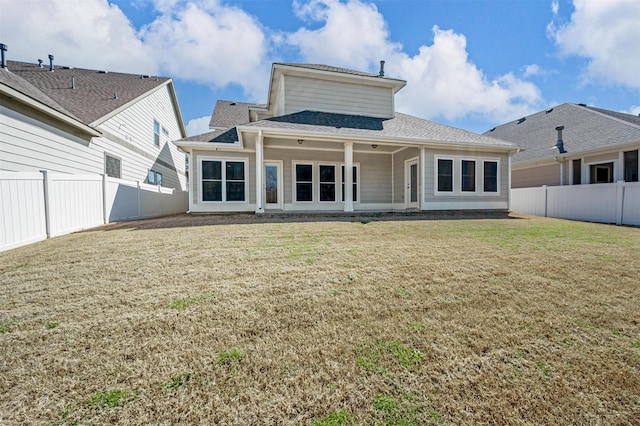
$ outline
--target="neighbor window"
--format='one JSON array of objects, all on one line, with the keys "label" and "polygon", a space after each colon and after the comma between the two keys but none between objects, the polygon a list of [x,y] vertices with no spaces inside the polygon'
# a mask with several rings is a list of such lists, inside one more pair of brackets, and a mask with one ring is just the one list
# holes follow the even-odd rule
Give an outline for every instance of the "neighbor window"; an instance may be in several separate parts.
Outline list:
[{"label": "neighbor window", "polygon": [[461,160],[461,191],[466,192],[476,192],[476,160]]},{"label": "neighbor window", "polygon": [[581,159],[575,159],[572,164],[573,170],[573,184],[576,185],[581,185],[582,161]]},{"label": "neighbor window", "polygon": [[613,183],[613,163],[612,163],[596,164],[590,166],[590,184],[605,183]]},{"label": "neighbor window", "polygon": [[498,161],[483,161],[483,192],[498,192]]},{"label": "neighbor window", "polygon": [[154,185],[162,185],[162,174],[153,170],[149,170],[147,180],[149,184]]},{"label": "neighbor window", "polygon": [[624,180],[627,182],[639,182],[638,170],[639,150],[635,150],[631,151],[624,152]]},{"label": "neighbor window", "polygon": [[313,166],[310,164],[295,164],[295,191],[296,189],[295,200],[298,202],[309,202],[313,201]]},{"label": "neighbor window", "polygon": [[[353,168],[352,186],[353,190],[353,201],[356,202],[358,201],[358,177],[357,166],[354,165]],[[345,200],[345,174],[344,170],[345,170],[344,166],[341,166],[341,181],[342,199],[343,203]]]},{"label": "neighbor window", "polygon": [[115,157],[109,155],[105,155],[105,172],[107,176],[115,178],[121,178],[121,160]]},{"label": "neighbor window", "polygon": [[336,202],[336,167],[333,165],[319,165],[319,175],[320,179],[319,186],[319,200],[322,202]]},{"label": "neighbor window", "polygon": [[164,127],[162,127],[162,134],[167,137],[169,137],[169,131]]},{"label": "neighbor window", "polygon": [[202,160],[201,165],[202,176],[201,180],[202,184],[202,200],[215,202],[230,201],[242,202],[246,201],[246,188],[245,169],[246,161],[242,160],[238,161],[228,160]]},{"label": "neighbor window", "polygon": [[160,125],[158,121],[154,120],[153,124],[154,128],[154,144],[157,146],[161,145],[160,144]]},{"label": "neighbor window", "polygon": [[437,159],[437,188],[438,192],[453,192],[453,159]]}]

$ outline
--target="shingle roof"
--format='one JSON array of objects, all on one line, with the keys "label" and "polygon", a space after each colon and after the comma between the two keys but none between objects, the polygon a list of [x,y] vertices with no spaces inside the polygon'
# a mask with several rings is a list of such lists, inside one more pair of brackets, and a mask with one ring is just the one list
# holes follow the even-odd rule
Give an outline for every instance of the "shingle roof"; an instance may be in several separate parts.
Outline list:
[{"label": "shingle roof", "polygon": [[502,140],[480,135],[464,130],[404,114],[396,113],[394,118],[390,119],[312,111],[303,111],[296,113],[262,120],[241,126],[241,128],[252,128],[297,130],[305,132],[316,132],[339,136],[375,137],[392,139],[413,140],[420,142],[450,143],[509,148],[516,148],[515,144]]},{"label": "shingle roof", "polygon": [[179,141],[208,142],[217,143],[234,143],[238,141],[238,137],[236,127],[231,128],[223,130],[217,130],[198,135],[190,136]]},{"label": "shingle roof", "polygon": [[527,149],[513,156],[513,163],[519,162],[548,159],[558,155],[558,149],[551,149],[557,142],[556,126],[564,126],[562,138],[567,155],[581,153],[599,149],[640,142],[640,126],[635,116],[569,103],[565,103],[543,111],[524,117],[524,121],[520,119],[504,124],[484,133],[485,135],[513,142]]},{"label": "shingle roof", "polygon": [[222,100],[218,100],[215,105],[209,125],[210,128],[227,128],[242,124],[248,123],[250,121],[249,108],[262,106],[262,105],[250,103]]},{"label": "shingle roof", "polygon": [[[7,65],[10,73],[22,79],[4,80],[17,86],[13,88],[65,114],[78,119],[85,124],[92,124],[146,93],[168,82],[170,78],[144,76],[112,72],[104,72],[92,70],[59,66],[54,66],[54,72],[50,72],[48,66],[40,67],[36,64],[12,61],[8,61]],[[75,89],[72,89],[72,78],[75,78]],[[23,83],[28,83],[29,87]]]}]

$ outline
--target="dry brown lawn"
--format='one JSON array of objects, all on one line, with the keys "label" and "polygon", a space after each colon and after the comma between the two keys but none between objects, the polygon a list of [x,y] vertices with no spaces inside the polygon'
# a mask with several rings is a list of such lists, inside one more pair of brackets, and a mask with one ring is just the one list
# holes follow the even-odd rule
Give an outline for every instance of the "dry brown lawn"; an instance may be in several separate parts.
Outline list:
[{"label": "dry brown lawn", "polygon": [[244,223],[252,220],[180,217],[116,225],[61,237],[0,254],[0,424],[127,424],[332,425],[515,424],[638,425],[640,419],[640,229],[537,218],[465,220],[327,221]]}]

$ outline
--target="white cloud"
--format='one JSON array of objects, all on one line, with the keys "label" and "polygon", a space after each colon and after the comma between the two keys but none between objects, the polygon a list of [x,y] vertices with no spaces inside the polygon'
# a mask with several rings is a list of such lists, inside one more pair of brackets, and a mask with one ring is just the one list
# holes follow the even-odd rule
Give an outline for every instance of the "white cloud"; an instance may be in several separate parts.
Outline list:
[{"label": "white cloud", "polygon": [[636,106],[631,106],[628,111],[622,111],[622,112],[638,116],[640,116],[640,105]]},{"label": "white cloud", "polygon": [[88,68],[137,73],[156,74],[159,70],[153,52],[139,40],[129,20],[117,6],[108,3],[104,0],[53,0],[49,1],[31,0],[2,0],[2,12],[0,16],[0,40],[9,46],[8,59],[37,62],[38,57],[46,61],[48,53],[54,55],[56,64]]},{"label": "white cloud", "polygon": [[209,116],[202,116],[204,117],[190,119],[186,126],[187,135],[192,136],[210,132],[209,124],[211,117]]},{"label": "white cloud", "polygon": [[519,79],[510,73],[490,79],[468,58],[465,36],[450,30],[442,30],[435,25],[432,30],[434,37],[432,45],[423,45],[414,57],[402,52],[400,44],[392,42],[385,22],[375,5],[353,0],[343,3],[336,0],[313,0],[303,4],[295,2],[298,15],[312,22],[320,22],[320,27],[313,30],[302,28],[286,38],[288,43],[300,49],[300,53],[306,62],[317,62],[376,72],[379,59],[386,59],[386,75],[407,80],[407,86],[397,94],[396,105],[398,110],[422,117],[441,117],[452,120],[468,116],[480,117],[494,121],[504,121],[533,112],[541,101],[540,91],[534,84]]},{"label": "white cloud", "polygon": [[619,84],[634,88],[640,88],[640,24],[640,8],[637,0],[574,0],[575,9],[568,23],[558,27],[553,22],[549,24],[550,33],[564,55],[574,55],[583,57],[589,60],[585,75],[588,80],[599,80],[606,83]]},{"label": "white cloud", "polygon": [[140,32],[141,38],[155,53],[161,68],[164,72],[177,78],[185,79],[208,85],[214,88],[220,88],[233,84],[241,86],[249,97],[261,99],[265,97],[266,89],[264,83],[270,73],[270,61],[266,58],[268,42],[260,23],[254,18],[239,8],[221,5],[216,1],[201,2],[197,4],[176,2],[163,0],[158,8],[164,12],[153,22],[143,27]]},{"label": "white cloud", "polygon": [[558,0],[552,0],[551,6],[552,12],[554,16],[557,16],[559,11],[559,4]]}]

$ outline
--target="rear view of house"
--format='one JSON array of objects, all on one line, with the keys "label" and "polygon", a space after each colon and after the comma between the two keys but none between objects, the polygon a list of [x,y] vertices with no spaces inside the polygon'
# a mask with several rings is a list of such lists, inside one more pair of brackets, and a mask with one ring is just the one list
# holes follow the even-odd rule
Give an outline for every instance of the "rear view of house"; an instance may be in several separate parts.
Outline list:
[{"label": "rear view of house", "polygon": [[384,76],[383,63],[378,75],[324,65],[276,63],[272,67],[267,103],[263,105],[226,101],[217,101],[210,124],[212,132],[179,140],[175,144],[190,155],[190,212],[332,211],[453,210],[464,209],[507,210],[509,200],[509,175],[510,156],[518,150],[515,144],[395,112],[395,95],[407,82]]}]

